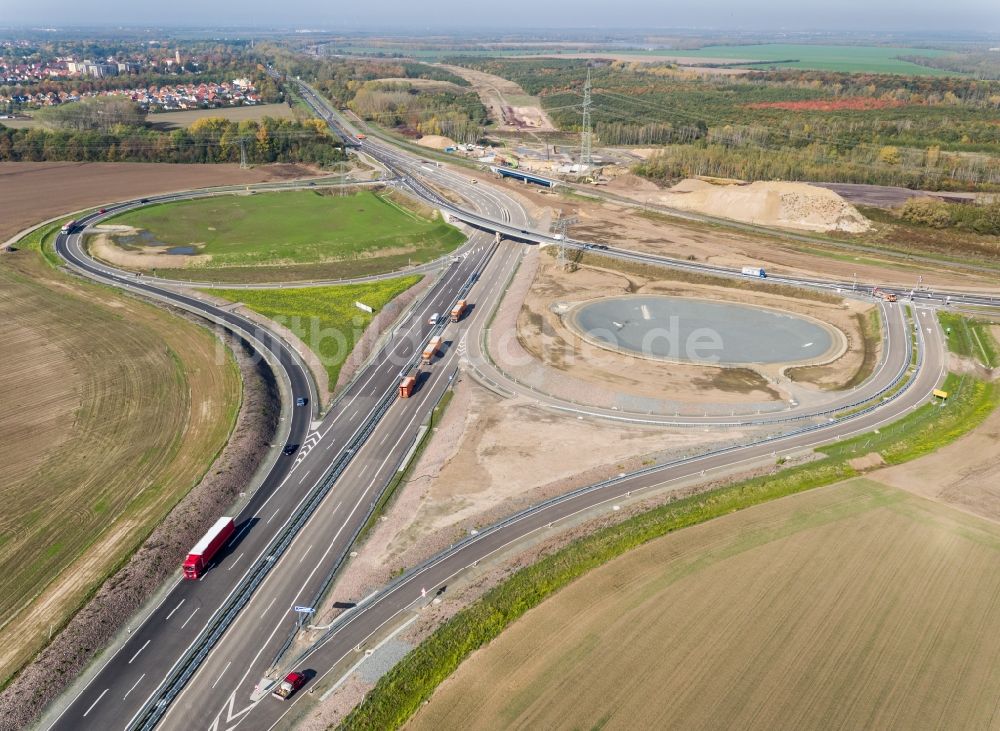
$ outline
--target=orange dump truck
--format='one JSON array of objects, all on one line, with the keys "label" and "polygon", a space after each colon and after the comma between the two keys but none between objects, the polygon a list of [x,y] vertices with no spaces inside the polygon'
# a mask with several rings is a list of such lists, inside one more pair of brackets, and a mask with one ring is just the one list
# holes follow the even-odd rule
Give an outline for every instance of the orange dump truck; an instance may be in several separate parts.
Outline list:
[{"label": "orange dump truck", "polygon": [[403,378],[399,385],[399,398],[410,398],[415,391],[417,378],[416,375],[410,375]]},{"label": "orange dump truck", "polygon": [[442,336],[435,336],[431,338],[422,354],[422,363],[429,365],[437,354],[442,341]]}]

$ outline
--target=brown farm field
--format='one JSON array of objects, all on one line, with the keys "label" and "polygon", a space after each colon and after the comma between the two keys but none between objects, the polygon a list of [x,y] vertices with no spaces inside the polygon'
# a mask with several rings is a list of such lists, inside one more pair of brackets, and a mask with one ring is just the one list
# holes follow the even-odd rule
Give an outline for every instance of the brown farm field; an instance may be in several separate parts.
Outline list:
[{"label": "brown farm field", "polygon": [[5,376],[0,382],[0,495],[4,508],[0,515],[0,683],[5,682],[43,645],[50,630],[59,628],[99,585],[138,546],[181,497],[197,484],[227,440],[241,402],[240,374],[229,351],[210,332],[171,313],[50,269],[33,250],[0,254],[0,366]]},{"label": "brown farm field", "polygon": [[413,718],[408,728],[583,728],[790,729],[813,728],[987,728],[995,726],[1000,674],[995,662],[1000,638],[993,630],[1000,617],[1000,526],[867,479],[857,479],[768,503],[657,539],[587,574],[524,617],[485,648],[472,655]]},{"label": "brown farm field", "polygon": [[0,162],[0,244],[23,229],[38,222],[73,211],[124,199],[201,187],[247,184],[314,176],[319,172],[302,165],[284,164],[269,165],[243,170],[234,164],[202,165],[186,164],[131,163],[34,162]]},{"label": "brown farm field", "polygon": [[251,120],[257,121],[267,117],[279,119],[295,119],[293,109],[286,104],[276,103],[271,104],[177,111],[151,114],[147,117],[147,122],[158,129],[170,130],[188,127],[196,121],[205,118],[221,118],[237,122]]}]

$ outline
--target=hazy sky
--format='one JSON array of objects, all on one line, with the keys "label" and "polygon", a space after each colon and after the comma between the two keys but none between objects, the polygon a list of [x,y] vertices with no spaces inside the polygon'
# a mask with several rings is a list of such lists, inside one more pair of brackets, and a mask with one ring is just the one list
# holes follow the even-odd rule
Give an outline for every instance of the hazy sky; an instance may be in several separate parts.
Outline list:
[{"label": "hazy sky", "polygon": [[702,3],[672,0],[504,0],[489,3],[452,0],[225,0],[102,0],[93,3],[76,0],[0,0],[0,25],[42,25],[46,26],[144,24],[198,26],[202,25],[308,27],[336,31],[342,29],[403,29],[413,33],[440,28],[682,28],[768,30],[788,30],[955,31],[1000,32],[1000,0],[827,0],[823,2],[796,0],[717,0]]}]

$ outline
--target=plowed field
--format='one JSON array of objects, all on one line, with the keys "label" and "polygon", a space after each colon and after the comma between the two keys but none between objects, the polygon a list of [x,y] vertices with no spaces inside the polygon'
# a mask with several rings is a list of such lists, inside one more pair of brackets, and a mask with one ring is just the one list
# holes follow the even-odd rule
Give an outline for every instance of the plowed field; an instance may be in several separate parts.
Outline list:
[{"label": "plowed field", "polygon": [[533,611],[463,664],[411,721],[410,728],[517,729],[624,729],[993,728],[1000,678],[995,659],[1000,648],[1000,527],[869,480],[859,479],[765,504],[660,538],[588,574]]}]

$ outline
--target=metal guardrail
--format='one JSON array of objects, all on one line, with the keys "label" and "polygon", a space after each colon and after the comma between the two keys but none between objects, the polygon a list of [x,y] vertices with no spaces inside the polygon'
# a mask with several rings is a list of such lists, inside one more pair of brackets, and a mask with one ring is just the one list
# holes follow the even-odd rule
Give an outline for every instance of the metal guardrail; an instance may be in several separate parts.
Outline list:
[{"label": "metal guardrail", "polygon": [[[355,544],[377,507],[392,480],[392,472],[374,496],[367,512],[331,569],[324,578],[308,605],[314,607],[318,605],[329,590]],[[458,301],[465,298],[478,279],[478,275],[490,261],[496,250],[495,243],[491,250],[454,297],[451,304],[453,308]],[[292,644],[301,627],[297,624],[292,629],[270,663],[270,668],[276,666]],[[402,370],[406,373],[420,362],[422,351],[418,349]],[[448,324],[444,320],[440,325],[432,330],[424,342],[425,346],[435,334],[441,332]],[[448,377],[449,383],[452,382],[458,370],[457,366]],[[400,461],[406,457],[404,453]],[[437,402],[431,409],[437,406]]]},{"label": "metal guardrail", "polygon": [[[305,524],[316,510],[386,413],[397,397],[395,389],[388,389],[369,416],[334,462],[324,478],[310,493],[282,530],[272,541],[202,631],[174,666],[154,696],[150,698],[129,724],[127,728],[147,731],[155,727],[171,703],[179,694],[232,623]],[[452,305],[465,296],[478,279],[478,275],[490,260],[496,245],[462,286],[452,301]],[[404,370],[409,370],[418,362],[421,352],[416,350]],[[338,569],[361,529],[360,527],[336,564]],[[279,659],[290,644],[290,639],[278,654]],[[444,322],[429,335],[444,327]]]},{"label": "metal guardrail", "polygon": [[[665,463],[644,468],[581,488],[549,499],[518,512],[465,538],[408,570],[379,590],[371,594],[333,620],[322,636],[296,658],[295,663],[301,663],[336,634],[344,623],[359,611],[379,601],[419,573],[459,552],[469,545],[485,538],[515,523],[551,507],[632,479],[645,474],[650,474],[692,463],[711,457],[765,444],[795,436],[829,428],[829,423],[805,426],[795,431],[766,437],[745,443],[735,444],[690,457],[685,457]],[[842,419],[838,423],[859,418],[902,396],[910,387],[906,386],[898,391],[881,404],[876,404]],[[923,347],[917,349],[914,378],[918,375],[923,366]],[[924,337],[918,323],[913,323],[922,343]],[[911,344],[908,332],[907,343]]]},{"label": "metal guardrail", "polygon": [[360,446],[364,443],[395,399],[395,393],[390,391],[385,394],[371,414],[338,457],[322,482],[315,487],[283,529],[271,542],[237,587],[233,591],[224,605],[219,608],[185,654],[175,665],[155,696],[148,701],[128,726],[129,729],[151,729],[159,722],[169,705],[180,692],[242,609],[328,493],[348,465]]}]

